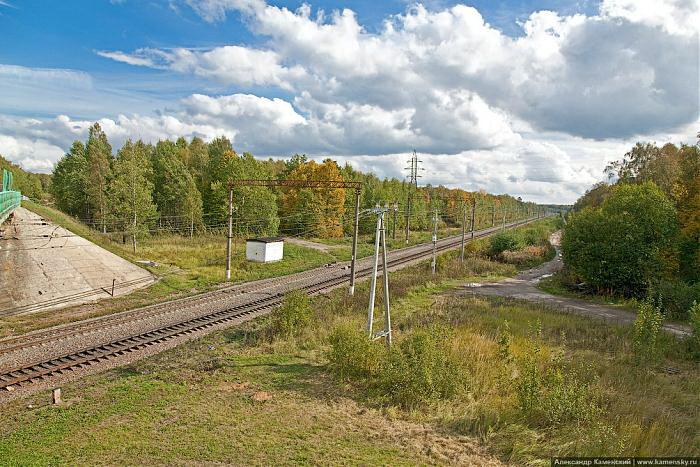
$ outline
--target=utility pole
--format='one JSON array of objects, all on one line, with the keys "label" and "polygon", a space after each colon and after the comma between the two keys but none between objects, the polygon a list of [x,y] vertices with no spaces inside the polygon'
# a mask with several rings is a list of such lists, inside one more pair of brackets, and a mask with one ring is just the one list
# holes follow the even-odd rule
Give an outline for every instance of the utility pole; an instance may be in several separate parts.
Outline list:
[{"label": "utility pole", "polygon": [[496,211],[495,204],[496,203],[492,204],[492,226],[490,227],[494,227],[495,225],[495,217]]},{"label": "utility pole", "polygon": [[436,270],[436,260],[437,246],[436,248],[437,240],[437,228],[438,216],[437,209],[435,209],[434,216],[434,229],[432,239],[433,244],[433,248],[432,265],[431,263],[432,270],[432,274],[435,274]]},{"label": "utility pole", "polygon": [[405,240],[407,245],[409,243],[410,231],[410,225],[411,205],[413,192],[412,190],[414,187],[417,191],[418,183],[418,178],[422,178],[417,172],[424,169],[419,169],[419,163],[423,161],[418,159],[416,151],[414,150],[410,162],[409,160],[410,166],[405,168],[405,170],[409,170],[409,185],[407,197],[406,219],[405,232]]},{"label": "utility pole", "polygon": [[352,245],[351,262],[351,274],[349,290],[349,295],[354,295],[355,282],[356,266],[357,245],[359,224],[359,218],[360,198],[361,190],[359,187],[355,189],[355,203],[353,237]]},{"label": "utility pole", "polygon": [[137,214],[135,210],[134,209],[133,229],[134,229],[132,237],[132,239],[133,253],[136,254],[136,238],[137,218]]},{"label": "utility pole", "polygon": [[[391,324],[389,294],[388,267],[386,243],[386,230],[385,215],[389,210],[388,206],[384,208],[377,207],[371,211],[377,215],[377,224],[375,232],[375,246],[372,277],[371,278],[370,293],[368,309],[368,314],[367,331],[370,339],[374,340],[385,336],[387,348],[391,347]],[[378,262],[380,243],[382,251],[383,285],[385,317],[385,324],[384,331],[376,334],[373,333],[373,323],[377,276]]]},{"label": "utility pole", "polygon": [[392,237],[395,241],[396,238],[397,224],[397,222],[398,202],[394,200],[393,207],[393,222]]},{"label": "utility pole", "polygon": [[385,317],[385,322],[384,337],[385,335],[387,349],[390,349],[391,345],[391,323],[390,310],[389,277],[386,242],[386,230],[384,227],[384,216],[382,215],[381,235],[382,253],[383,284]]},{"label": "utility pole", "polygon": [[231,246],[233,230],[233,190],[230,186],[229,191],[228,221],[227,249],[226,247],[226,281],[230,280],[231,276]]},{"label": "utility pole", "polygon": [[462,211],[463,209],[462,229],[461,240],[461,244],[460,263],[464,263],[465,243],[466,221],[467,220],[466,209],[466,204],[463,204]]},{"label": "utility pole", "polygon": [[471,214],[471,219],[470,226],[471,236],[471,240],[475,239],[474,238],[475,224],[475,217],[476,199],[472,199]]}]

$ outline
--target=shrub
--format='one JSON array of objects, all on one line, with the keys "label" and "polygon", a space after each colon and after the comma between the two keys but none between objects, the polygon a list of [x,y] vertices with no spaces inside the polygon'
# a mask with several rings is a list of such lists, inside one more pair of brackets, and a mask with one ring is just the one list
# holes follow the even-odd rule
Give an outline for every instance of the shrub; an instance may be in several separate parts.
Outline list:
[{"label": "shrub", "polygon": [[515,382],[515,387],[520,411],[533,423],[539,425],[559,425],[569,422],[581,422],[591,420],[600,410],[596,395],[591,386],[591,381],[585,381],[572,371],[563,369],[558,358],[553,361],[541,363],[539,357],[540,347],[531,341],[526,351],[516,362],[518,376]]},{"label": "shrub", "polygon": [[674,249],[677,230],[676,211],[671,202],[652,182],[639,185],[624,184],[615,186],[600,208],[586,209],[571,216],[562,236],[562,250],[564,262],[577,274],[600,291],[613,291],[627,295],[641,295],[651,278],[656,277],[672,264],[666,259],[675,257]]},{"label": "shrub", "polygon": [[633,348],[636,356],[639,361],[652,361],[658,359],[661,349],[660,333],[662,332],[663,317],[659,308],[649,301],[644,301],[639,304],[637,317],[634,323],[633,332]]},{"label": "shrub", "polygon": [[335,328],[329,336],[330,349],[327,355],[331,371],[339,378],[343,380],[351,379],[358,381],[362,381],[377,375],[381,366],[385,353],[384,347],[373,343],[364,332],[350,325],[343,325]]},{"label": "shrub", "polygon": [[524,244],[530,246],[538,246],[547,245],[549,240],[549,234],[546,226],[542,225],[537,225],[522,230],[522,236]]},{"label": "shrub", "polygon": [[272,328],[275,334],[288,337],[297,334],[309,324],[313,313],[308,296],[305,292],[297,290],[287,293],[281,306],[274,310],[271,315],[272,323]]},{"label": "shrub", "polygon": [[511,264],[522,266],[536,263],[541,258],[545,257],[548,252],[548,248],[543,246],[528,246],[522,249],[514,251],[505,251],[500,254],[504,262]]},{"label": "shrub", "polygon": [[492,258],[498,258],[505,251],[518,249],[520,245],[519,239],[516,233],[512,231],[501,231],[490,238],[490,245],[487,254]]},{"label": "shrub", "polygon": [[688,312],[688,316],[691,328],[691,335],[688,340],[691,354],[696,358],[700,358],[700,302],[694,303]]},{"label": "shrub", "polygon": [[651,284],[647,296],[650,301],[661,310],[667,318],[684,320],[688,318],[688,312],[695,302],[700,302],[700,284],[690,285],[678,280],[667,280],[661,279]]},{"label": "shrub", "polygon": [[431,328],[414,332],[392,348],[389,354],[387,363],[382,370],[379,383],[380,389],[390,402],[405,408],[412,408],[434,400],[451,398],[463,384],[463,374],[450,346],[450,334],[448,328],[438,327]]}]

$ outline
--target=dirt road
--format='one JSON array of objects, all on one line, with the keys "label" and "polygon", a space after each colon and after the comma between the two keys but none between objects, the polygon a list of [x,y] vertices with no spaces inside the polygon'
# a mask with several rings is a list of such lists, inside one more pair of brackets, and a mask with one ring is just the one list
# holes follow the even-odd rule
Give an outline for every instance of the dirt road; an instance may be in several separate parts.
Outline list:
[{"label": "dirt road", "polygon": [[[489,283],[470,283],[460,286],[459,293],[465,294],[474,294],[508,297],[541,303],[553,308],[584,316],[607,320],[623,324],[632,324],[637,316],[634,312],[618,307],[599,304],[584,300],[553,295],[539,289],[536,284],[542,279],[550,276],[562,268],[563,264],[559,247],[560,232],[553,234],[550,240],[557,250],[557,255],[554,259],[537,267],[520,273],[516,276],[499,282]],[[667,323],[663,325],[665,330],[678,336],[684,336],[690,333],[689,327],[679,324]]]}]

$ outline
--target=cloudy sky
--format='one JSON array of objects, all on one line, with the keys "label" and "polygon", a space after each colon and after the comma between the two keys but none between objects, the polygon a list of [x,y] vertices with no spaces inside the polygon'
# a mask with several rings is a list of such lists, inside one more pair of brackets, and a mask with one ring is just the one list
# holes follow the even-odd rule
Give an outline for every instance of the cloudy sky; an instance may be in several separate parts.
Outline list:
[{"label": "cloudy sky", "polygon": [[514,195],[538,202],[570,203],[602,177],[606,162],[620,157],[636,140],[693,143],[699,130],[699,0],[476,0],[469,2],[434,0],[416,3],[399,0],[314,0],[310,2],[249,0],[67,0],[60,2],[0,0],[0,154],[32,171],[48,172],[75,139],[85,139],[89,124],[99,120],[116,148],[129,138],[153,141],[181,136],[230,137],[237,152],[249,151],[261,157],[306,153],[315,157],[330,156],[379,175],[402,177],[409,152],[419,151],[425,169],[423,182]]}]

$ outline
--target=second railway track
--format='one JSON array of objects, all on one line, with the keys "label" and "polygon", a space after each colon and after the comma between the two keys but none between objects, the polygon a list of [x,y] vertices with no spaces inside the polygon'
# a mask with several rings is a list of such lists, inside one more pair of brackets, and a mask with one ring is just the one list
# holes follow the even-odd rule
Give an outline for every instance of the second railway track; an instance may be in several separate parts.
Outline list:
[{"label": "second railway track", "polygon": [[[200,335],[207,330],[248,320],[268,312],[282,302],[285,293],[291,290],[305,290],[309,295],[332,289],[341,285],[350,279],[346,268],[339,265],[331,268],[319,268],[288,276],[242,284],[173,301],[63,326],[0,341],[0,357],[38,347],[45,347],[95,332],[112,328],[116,331],[121,326],[143,321],[145,327],[136,331],[117,333],[113,336],[51,355],[34,358],[24,358],[20,356],[15,364],[0,363],[0,392],[12,392],[72,371],[117,358],[176,338],[194,334]],[[394,269],[432,255],[432,244],[423,244],[412,247],[392,251],[389,260],[389,268]],[[156,327],[148,326],[147,321],[152,318],[167,315],[174,319],[181,308],[203,309],[203,313],[165,323]],[[447,237],[438,242],[437,251],[444,251],[460,246],[461,236]],[[358,263],[357,277],[370,275],[371,267],[366,259]],[[500,226],[474,232],[474,239],[488,236],[498,231]],[[507,225],[511,228],[536,220],[529,219]],[[235,304],[230,302],[247,297],[251,299]]]}]

